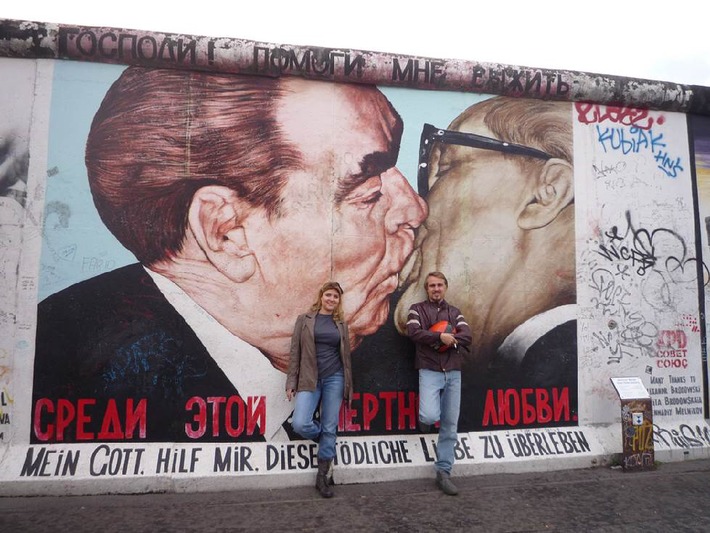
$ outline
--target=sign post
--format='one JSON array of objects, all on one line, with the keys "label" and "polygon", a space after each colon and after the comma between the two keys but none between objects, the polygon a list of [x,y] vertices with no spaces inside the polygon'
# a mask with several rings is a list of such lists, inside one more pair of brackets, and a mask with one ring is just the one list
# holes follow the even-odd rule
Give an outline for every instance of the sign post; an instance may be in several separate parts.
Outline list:
[{"label": "sign post", "polygon": [[655,468],[653,436],[652,402],[651,397],[640,378],[636,377],[619,377],[610,379],[620,398],[621,406],[622,438],[622,466],[625,471],[650,470]]}]

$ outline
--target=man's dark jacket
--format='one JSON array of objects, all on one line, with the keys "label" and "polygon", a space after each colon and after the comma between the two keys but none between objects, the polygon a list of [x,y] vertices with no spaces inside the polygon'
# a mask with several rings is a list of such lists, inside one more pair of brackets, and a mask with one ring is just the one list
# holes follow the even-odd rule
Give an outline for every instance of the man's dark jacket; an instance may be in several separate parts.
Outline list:
[{"label": "man's dark jacket", "polygon": [[[459,309],[449,304],[444,300],[437,303],[428,300],[410,305],[407,324],[407,334],[415,342],[415,368],[420,369],[427,369],[437,371],[461,370],[463,363],[463,352],[472,343],[472,336],[470,328]],[[430,331],[431,326],[442,321],[446,321],[457,330],[454,336],[457,342],[457,347],[451,347],[442,353],[438,349],[440,345],[440,333]]]}]

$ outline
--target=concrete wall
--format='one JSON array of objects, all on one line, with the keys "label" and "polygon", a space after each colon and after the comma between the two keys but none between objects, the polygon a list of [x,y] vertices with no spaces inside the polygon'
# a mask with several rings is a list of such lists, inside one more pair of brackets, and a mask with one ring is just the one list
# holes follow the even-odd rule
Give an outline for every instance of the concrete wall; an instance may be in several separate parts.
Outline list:
[{"label": "concrete wall", "polygon": [[[337,279],[345,288],[344,303],[353,345],[354,402],[342,408],[337,457],[339,483],[430,475],[436,438],[416,431],[417,381],[411,343],[400,334],[409,304],[422,298],[425,273],[442,269],[450,279],[449,300],[462,309],[474,332],[474,345],[466,359],[456,472],[466,474],[602,465],[627,442],[636,442],[634,462],[650,461],[650,428],[658,461],[710,456],[705,311],[710,122],[702,103],[703,88],[575,73],[332,51],[325,58],[344,62],[341,74],[323,66],[322,51],[287,53],[264,43],[193,38],[195,62],[189,45],[154,34],[102,29],[60,28],[4,21],[0,34],[1,72],[0,186],[2,311],[0,318],[0,475],[2,494],[31,494],[202,490],[312,483],[316,444],[294,438],[286,423],[292,409],[282,394],[295,316],[307,310],[324,280]],[[636,376],[650,393],[653,407],[641,426],[622,436],[622,418],[630,417],[610,379]],[[508,141],[491,147],[478,137],[429,137],[430,155],[419,162],[423,125]]]}]

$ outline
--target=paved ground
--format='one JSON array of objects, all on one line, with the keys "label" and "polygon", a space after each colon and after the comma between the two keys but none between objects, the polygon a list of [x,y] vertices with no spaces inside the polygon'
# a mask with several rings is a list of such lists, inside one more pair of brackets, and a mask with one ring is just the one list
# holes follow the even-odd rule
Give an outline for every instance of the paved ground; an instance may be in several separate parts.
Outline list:
[{"label": "paved ground", "polygon": [[113,533],[205,531],[304,531],[308,532],[393,531],[404,532],[419,531],[516,532],[530,531],[657,532],[681,531],[710,532],[710,459],[662,464],[654,472],[628,473],[608,468],[524,474],[489,475],[455,479],[460,491],[459,497],[448,497],[439,492],[430,478],[398,482],[336,486],[336,497],[330,500],[321,499],[312,487],[302,487],[276,490],[186,494],[154,494],[127,496],[0,498],[0,532],[57,531]]}]

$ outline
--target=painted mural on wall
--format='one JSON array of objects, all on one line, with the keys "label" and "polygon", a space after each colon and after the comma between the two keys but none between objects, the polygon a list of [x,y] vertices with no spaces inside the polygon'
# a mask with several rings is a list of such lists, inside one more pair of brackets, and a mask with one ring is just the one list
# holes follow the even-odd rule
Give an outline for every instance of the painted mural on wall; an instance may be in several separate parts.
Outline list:
[{"label": "painted mural on wall", "polygon": [[[403,115],[377,88],[317,82],[130,67],[111,86],[93,117],[86,141],[86,172],[94,206],[104,226],[138,260],[118,268],[113,255],[86,257],[74,225],[74,206],[48,200],[45,221],[56,220],[56,232],[48,232],[42,256],[42,288],[47,294],[38,305],[31,439],[34,443],[138,440],[172,442],[288,439],[292,406],[282,399],[292,326],[325,279],[337,279],[345,289],[345,310],[354,347],[355,402],[342,410],[341,432],[354,435],[414,433],[416,426],[416,379],[410,342],[394,331],[409,304],[425,295],[421,282],[429,270],[443,270],[451,277],[452,301],[459,304],[476,332],[476,348],[469,354],[461,431],[576,424],[576,347],[571,104],[496,98],[463,109],[446,132],[455,139],[422,138],[420,197],[396,165],[402,147]],[[82,281],[54,291],[55,264],[82,257]],[[402,299],[397,280],[408,259],[412,264]],[[555,316],[537,324],[532,337],[523,324],[544,313]],[[554,262],[557,275],[549,281],[545,266]]]},{"label": "painted mural on wall", "polygon": [[465,407],[461,412],[460,429],[467,431],[577,424],[577,358],[574,202],[574,179],[571,106],[567,104],[495,98],[472,105],[460,113],[446,129],[424,124],[420,147],[418,190],[428,203],[429,213],[418,233],[417,247],[404,281],[404,292],[396,307],[395,318],[398,330],[404,332],[408,307],[422,297],[426,272],[441,270],[448,274],[455,300],[471,325],[474,338],[463,372]]},{"label": "painted mural on wall", "polygon": [[[710,429],[702,421],[707,394],[707,360],[702,358],[703,325],[698,301],[709,276],[697,244],[694,192],[686,115],[677,113],[505,97],[179,70],[4,59],[0,65],[27,70],[25,88],[13,91],[25,111],[19,152],[5,140],[1,178],[9,175],[6,162],[27,161],[2,196],[4,250],[4,282],[16,288],[17,319],[3,317],[2,388],[1,441],[22,444],[8,478],[261,474],[306,471],[314,467],[316,445],[293,435],[284,388],[291,333],[297,316],[308,308],[324,280],[340,282],[353,346],[354,400],[341,410],[336,462],[350,468],[419,465],[435,461],[435,439],[417,432],[417,379],[411,342],[403,335],[408,305],[425,297],[423,282],[428,272],[441,269],[449,279],[448,299],[461,310],[474,331],[474,344],[466,354],[457,461],[461,464],[598,455],[606,451],[592,426],[618,423],[619,405],[609,377],[640,376],[651,394],[656,445],[668,449],[710,445]],[[702,124],[692,124],[700,192],[705,131]],[[6,222],[11,202],[16,224]]]}]

